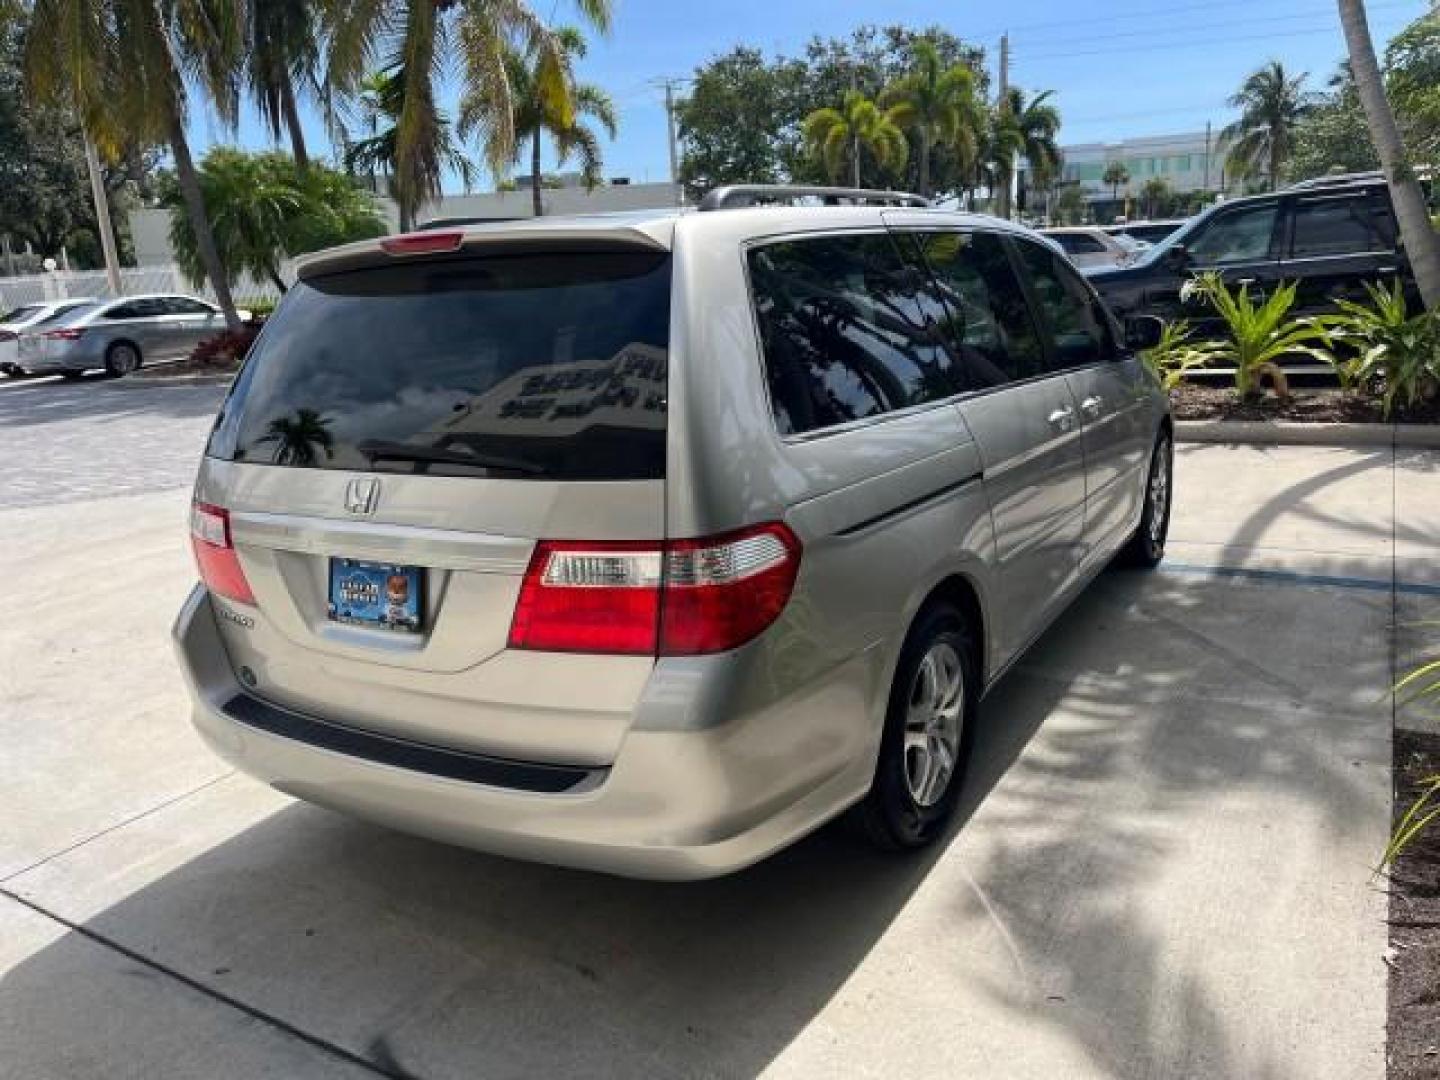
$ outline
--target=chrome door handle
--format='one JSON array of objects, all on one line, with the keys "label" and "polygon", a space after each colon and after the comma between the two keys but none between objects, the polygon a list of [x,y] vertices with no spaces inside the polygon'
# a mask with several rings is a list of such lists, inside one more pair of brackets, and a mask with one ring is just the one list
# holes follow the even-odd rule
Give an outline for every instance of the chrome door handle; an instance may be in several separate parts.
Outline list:
[{"label": "chrome door handle", "polygon": [[1376,273],[1379,275],[1393,275],[1398,273],[1398,267],[1394,266],[1383,266],[1377,268]]},{"label": "chrome door handle", "polygon": [[1081,410],[1088,416],[1093,418],[1098,416],[1102,413],[1104,405],[1104,400],[1099,396],[1091,396],[1084,399],[1081,403]]},{"label": "chrome door handle", "polygon": [[1051,412],[1047,418],[1048,423],[1053,427],[1065,432],[1070,431],[1073,426],[1074,418],[1074,409],[1068,406]]}]

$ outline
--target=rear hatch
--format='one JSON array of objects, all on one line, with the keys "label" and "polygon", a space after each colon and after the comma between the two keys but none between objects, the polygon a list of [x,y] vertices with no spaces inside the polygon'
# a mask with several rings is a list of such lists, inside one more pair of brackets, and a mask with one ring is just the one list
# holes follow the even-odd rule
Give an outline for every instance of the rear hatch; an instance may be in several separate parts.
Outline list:
[{"label": "rear hatch", "polygon": [[612,761],[655,660],[653,647],[594,652],[511,646],[523,585],[540,539],[582,540],[587,548],[663,537],[671,260],[661,248],[594,242],[559,251],[550,246],[350,258],[298,282],[268,322],[216,422],[196,490],[196,547],[232,664],[253,693],[272,702],[334,721],[432,743],[524,760],[595,766]]}]

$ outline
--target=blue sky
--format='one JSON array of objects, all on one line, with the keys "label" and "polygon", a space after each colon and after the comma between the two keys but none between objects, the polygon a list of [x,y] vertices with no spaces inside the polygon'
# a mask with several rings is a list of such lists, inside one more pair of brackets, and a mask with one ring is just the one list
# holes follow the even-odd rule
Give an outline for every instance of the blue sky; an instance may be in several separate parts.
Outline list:
[{"label": "blue sky", "polygon": [[[610,38],[596,40],[580,68],[581,77],[607,88],[621,112],[620,137],[606,148],[606,175],[662,181],[668,172],[663,93],[655,80],[691,76],[696,66],[740,43],[794,55],[812,35],[841,36],[864,23],[940,26],[985,48],[993,75],[1000,34],[1009,30],[1012,46],[1012,81],[1030,90],[1054,90],[1063,118],[1062,143],[1202,130],[1207,119],[1219,127],[1232,117],[1224,103],[1246,73],[1273,57],[1310,76],[1313,87],[1320,88],[1345,51],[1334,0],[1095,0],[1083,5],[1070,0],[1031,0],[1017,4],[955,0],[870,0],[732,0],[688,3],[671,0],[615,0],[615,24]],[[1377,48],[1428,8],[1427,0],[1368,0]],[[202,115],[192,118],[192,133],[201,148],[220,141],[264,147],[268,137],[251,116],[246,118],[236,139]],[[575,18],[569,0],[531,0],[539,12],[563,23]],[[328,153],[328,142],[316,117],[306,120],[312,152]],[[493,178],[484,177],[479,189],[493,188]]]}]

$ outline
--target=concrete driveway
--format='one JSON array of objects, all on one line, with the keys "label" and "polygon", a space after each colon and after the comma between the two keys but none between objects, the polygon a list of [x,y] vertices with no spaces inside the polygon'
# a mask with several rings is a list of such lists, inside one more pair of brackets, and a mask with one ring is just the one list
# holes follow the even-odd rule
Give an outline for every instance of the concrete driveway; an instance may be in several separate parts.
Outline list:
[{"label": "concrete driveway", "polygon": [[[402,836],[294,802],[224,769],[191,733],[165,633],[192,576],[184,529],[188,492],[176,486],[108,498],[22,498],[0,514],[10,616],[0,626],[0,1075],[19,1077],[359,1077],[708,1076],[1380,1078],[1384,1071],[1386,905],[1368,877],[1387,830],[1393,623],[1440,607],[1433,547],[1440,534],[1440,458],[1391,451],[1182,447],[1171,560],[1159,573],[1106,573],[989,699],[961,825],[943,847],[917,860],[876,857],[830,829],[747,873],[695,886],[640,883],[509,862]],[[53,445],[103,444],[130,423],[156,432],[140,462],[194,458],[208,421],[162,389],[87,384],[0,393],[0,459],[45,460]],[[112,394],[119,421],[90,399],[57,406],[52,395]]]}]

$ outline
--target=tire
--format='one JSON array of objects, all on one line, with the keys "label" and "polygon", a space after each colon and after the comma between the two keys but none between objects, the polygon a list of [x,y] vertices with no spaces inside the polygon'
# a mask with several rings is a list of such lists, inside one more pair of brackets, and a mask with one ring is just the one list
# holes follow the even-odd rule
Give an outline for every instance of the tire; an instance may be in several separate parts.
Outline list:
[{"label": "tire", "polygon": [[128,342],[116,342],[107,349],[105,356],[105,366],[107,373],[114,377],[123,377],[139,369],[142,363],[142,358],[138,347]]},{"label": "tire", "polygon": [[[959,609],[942,602],[923,609],[909,632],[893,680],[875,776],[869,794],[851,812],[851,824],[870,844],[889,852],[924,847],[943,831],[954,810],[970,754],[979,686],[973,635]],[[949,756],[948,772],[944,772],[945,755],[936,752],[942,745]],[[945,702],[954,701],[953,721]]]},{"label": "tire", "polygon": [[1153,450],[1146,478],[1143,509],[1139,525],[1121,552],[1120,562],[1125,565],[1147,569],[1157,566],[1163,560],[1170,518],[1173,489],[1173,438],[1168,430],[1161,433]]}]

